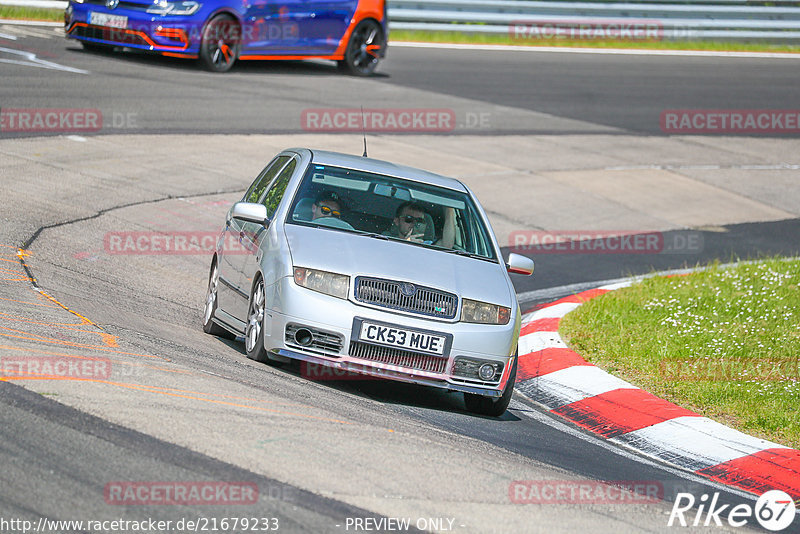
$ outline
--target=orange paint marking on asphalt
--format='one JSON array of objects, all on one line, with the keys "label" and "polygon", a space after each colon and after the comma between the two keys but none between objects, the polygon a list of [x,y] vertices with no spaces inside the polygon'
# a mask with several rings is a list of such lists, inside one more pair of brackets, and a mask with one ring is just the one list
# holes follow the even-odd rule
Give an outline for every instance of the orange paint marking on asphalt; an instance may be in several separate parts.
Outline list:
[{"label": "orange paint marking on asphalt", "polygon": [[39,321],[0,312],[0,318],[4,318],[10,321],[15,321],[41,325],[54,327],[58,327],[64,329],[87,333],[96,334],[97,332],[93,330],[89,330],[74,328],[74,327],[90,325],[86,322],[76,323],[53,323],[46,321]]},{"label": "orange paint marking on asphalt", "polygon": [[[0,332],[1,336],[17,338],[33,341],[56,344],[80,348],[97,349],[102,347],[98,345],[83,343],[50,337],[12,328],[5,326],[0,326],[0,329],[11,332],[18,335],[7,334]],[[47,325],[47,323],[37,323],[40,324]],[[0,314],[1,316],[5,314]]]},{"label": "orange paint marking on asphalt", "polygon": [[13,329],[6,327],[0,326],[0,329],[7,330],[21,334],[28,334],[26,335],[16,335],[0,332],[0,336],[15,338],[38,342],[58,344],[70,347],[90,349],[105,352],[109,352],[123,355],[136,356],[155,359],[159,359],[165,361],[170,361],[169,359],[159,356],[115,350],[111,348],[95,345],[84,344],[40,336],[26,332]]},{"label": "orange paint marking on asphalt", "polygon": [[[204,393],[174,388],[156,386],[142,385],[142,387],[152,388],[153,389],[163,391],[169,391],[181,393],[188,393],[195,394],[239,400],[261,403],[266,403],[270,402],[263,399],[257,399],[245,397],[230,395],[215,393]],[[291,406],[302,407],[308,405],[293,403],[280,403],[284,406]]]},{"label": "orange paint marking on asphalt", "polygon": [[[290,412],[262,407],[255,406],[199,397],[168,392],[141,385],[116,382],[105,380],[55,376],[40,376],[32,375],[21,377],[0,377],[0,381],[35,380],[46,380],[91,382],[104,384],[151,393],[160,394],[173,397],[200,401],[229,406],[242,408],[283,415],[329,422],[346,425],[352,425],[356,423],[312,415]],[[196,394],[202,395],[205,393],[197,393]]]},{"label": "orange paint marking on asphalt", "polygon": [[[217,393],[200,393],[195,391],[173,388],[145,385],[140,386],[143,387],[172,392],[197,394],[246,401],[267,403],[265,400]],[[129,362],[111,359],[112,364],[119,365],[119,364],[126,365],[133,367],[142,367],[150,369],[182,374],[197,376],[205,376],[192,371],[181,369],[170,369],[152,365],[144,364],[137,362]],[[98,359],[89,356],[75,355],[61,352],[57,352],[34,349],[27,349],[19,347],[0,345],[0,349],[14,350],[42,354],[52,356],[56,356],[90,360],[94,360]],[[306,405],[293,403],[283,403],[284,406],[296,406],[300,407]]]},{"label": "orange paint marking on asphalt", "polygon": [[[146,386],[142,386],[134,384],[115,383],[108,381],[99,380],[102,382],[127,388],[181,398],[193,400],[197,400],[211,403],[244,408],[273,413],[287,415],[336,423],[350,425],[355,423],[334,419],[311,415],[284,411],[236,403],[213,399],[208,399],[189,395],[185,395],[163,391]],[[198,395],[204,395],[204,393],[198,392],[189,392]]]},{"label": "orange paint marking on asphalt", "polygon": [[[22,351],[21,352],[42,354],[50,356],[68,357],[77,359],[96,360],[99,358],[89,356],[75,355],[67,353],[42,350],[3,345],[0,345],[0,349]],[[178,374],[197,375],[195,372],[182,369],[173,369],[156,366],[138,362],[129,362],[122,360],[118,360],[109,358],[114,365],[123,365],[133,367],[140,367]]]},{"label": "orange paint marking on asphalt", "polygon": [[118,347],[116,336],[103,332],[101,327],[89,319],[75,311],[69,308],[50,295],[45,292],[40,290],[39,292],[47,299],[70,313],[74,314],[82,320],[100,330],[98,333],[106,346],[113,347]]},{"label": "orange paint marking on asphalt", "polygon": [[[39,294],[54,304],[68,312],[73,314],[84,322],[80,324],[87,324],[96,328],[100,332],[91,332],[98,334],[105,345],[112,348],[118,348],[119,346],[116,336],[107,333],[98,325],[86,317],[64,305],[56,299],[39,288],[35,288]],[[20,248],[7,245],[1,245],[4,247],[17,249],[16,255],[20,264],[27,269],[25,258],[32,255],[30,251]],[[5,279],[8,281],[25,281],[36,282],[35,278],[25,277],[21,279]],[[55,326],[58,324],[54,323],[49,326]],[[0,268],[0,271],[4,271],[5,269]],[[45,325],[50,323],[41,323]],[[71,327],[76,325],[67,325]]]},{"label": "orange paint marking on asphalt", "polygon": [[23,281],[24,282],[35,282],[34,278],[27,277],[24,277],[20,278],[0,278],[0,280],[4,281],[15,282]]},{"label": "orange paint marking on asphalt", "polygon": [[10,248],[14,248],[18,251],[16,251],[16,255],[19,257],[25,257],[34,255],[31,251],[17,247],[5,245]]},{"label": "orange paint marking on asphalt", "polygon": [[25,275],[22,271],[0,267],[0,272],[9,273],[9,274],[18,275]]},{"label": "orange paint marking on asphalt", "polygon": [[[47,337],[2,326],[0,328],[8,332],[0,332],[0,336],[27,340],[42,343],[51,343],[68,347],[81,348],[125,355],[167,360],[158,356],[111,350],[118,347],[116,336],[103,332],[98,325],[83,315],[69,308],[41,289],[37,289],[37,297],[49,301],[56,305],[39,304],[8,299],[4,300],[49,307],[59,307],[81,319],[82,323],[52,323],[31,320],[0,313],[0,317],[10,320],[63,328],[88,333],[98,333],[104,341],[105,347]],[[6,377],[0,376],[0,381],[37,380],[65,380],[100,383],[128,389],[192,400],[200,401],[284,415],[349,425],[354,423],[335,419],[262,407],[216,399],[206,398],[210,396],[249,402],[268,402],[263,400],[213,393],[207,393],[145,385],[123,383],[104,380],[48,375],[30,375],[26,376]],[[25,349],[18,347],[0,345],[0,349],[21,351],[88,360],[97,360],[92,357],[34,349]],[[196,374],[186,370],[168,369],[154,366],[142,365],[145,367],[170,372],[185,374]],[[17,249],[17,258],[25,266],[24,258],[31,255],[29,251]],[[91,325],[102,331],[96,332],[75,328],[81,325]],[[12,281],[35,281],[35,278],[24,277]],[[0,272],[8,272],[12,274],[23,274],[19,272],[0,268]],[[133,366],[138,365],[130,362],[115,362],[113,363]],[[292,406],[301,407],[305,405],[288,404]],[[9,248],[16,248],[8,245],[0,245]]]},{"label": "orange paint marking on asphalt", "polygon": [[0,297],[0,300],[14,302],[28,305],[46,307],[53,308],[57,308],[59,307],[51,304],[48,304],[32,302],[25,301],[14,299]]},{"label": "orange paint marking on asphalt", "polygon": [[106,346],[114,348],[118,348],[119,347],[116,336],[104,332],[101,333],[101,338],[106,345]]}]

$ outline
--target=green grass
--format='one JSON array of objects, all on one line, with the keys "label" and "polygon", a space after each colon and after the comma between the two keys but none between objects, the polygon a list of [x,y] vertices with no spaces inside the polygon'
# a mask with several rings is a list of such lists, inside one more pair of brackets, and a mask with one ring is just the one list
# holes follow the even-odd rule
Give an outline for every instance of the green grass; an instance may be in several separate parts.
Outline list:
[{"label": "green grass", "polygon": [[654,41],[612,40],[523,39],[513,38],[507,34],[488,34],[457,32],[444,32],[391,30],[389,35],[390,47],[392,42],[408,41],[465,44],[483,44],[529,46],[551,46],[640,49],[679,50],[740,51],[757,52],[791,52],[800,53],[800,45],[785,45],[758,43],[703,41]]},{"label": "green grass", "polygon": [[0,5],[0,19],[25,20],[57,21],[64,22],[64,9],[37,8],[33,7],[11,6]]},{"label": "green grass", "polygon": [[800,261],[771,259],[761,262],[723,269],[717,265],[685,277],[651,278],[631,287],[608,293],[590,301],[566,316],[561,323],[560,333],[570,346],[594,364],[652,393],[747,433],[796,448],[800,447],[800,371]]}]

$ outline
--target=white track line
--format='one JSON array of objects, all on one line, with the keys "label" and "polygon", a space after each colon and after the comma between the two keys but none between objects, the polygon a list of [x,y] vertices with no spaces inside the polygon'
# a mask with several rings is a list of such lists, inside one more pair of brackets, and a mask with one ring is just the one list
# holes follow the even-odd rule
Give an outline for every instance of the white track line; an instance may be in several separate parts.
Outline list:
[{"label": "white track line", "polygon": [[30,52],[0,47],[0,52],[17,56],[24,58],[23,60],[0,59],[0,63],[15,64],[32,67],[56,70],[80,74],[89,74],[88,71],[62,65],[39,58],[34,54]]},{"label": "white track line", "polygon": [[0,5],[13,6],[31,7],[53,9],[65,9],[69,2],[62,0],[0,0]]},{"label": "white track line", "polygon": [[[557,431],[599,447],[628,460],[660,469],[673,475],[678,479],[686,480],[701,485],[715,488],[719,490],[733,494],[750,501],[755,502],[757,497],[740,489],[717,482],[677,467],[641,455],[641,452],[622,443],[613,443],[608,440],[587,433],[560,419],[556,419],[550,414],[544,413],[512,400],[511,409],[519,416],[523,416],[550,427]],[[535,403],[539,404],[521,391],[514,394],[519,395]]]},{"label": "white track line", "polygon": [[48,21],[34,21],[26,20],[4,19],[0,19],[0,24],[10,25],[15,26],[32,26],[55,27],[64,27],[64,22]]},{"label": "white track line", "polygon": [[534,332],[520,337],[518,341],[518,355],[524,355],[551,348],[567,349],[568,347],[562,340],[557,332]]},{"label": "white track line", "polygon": [[724,51],[672,50],[624,49],[614,49],[574,47],[551,47],[529,46],[495,45],[483,45],[444,43],[402,42],[390,42],[389,47],[428,48],[454,50],[530,52],[614,55],[659,56],[698,57],[715,57],[765,59],[785,59],[800,60],[800,54],[790,53],[744,52]]},{"label": "white track line", "polygon": [[521,320],[523,324],[532,322],[540,319],[553,318],[561,318],[571,311],[577,308],[581,304],[576,302],[577,303],[561,303],[538,310],[523,316]]},{"label": "white track line", "polygon": [[556,402],[549,402],[551,409],[619,389],[640,389],[635,386],[604,371],[596,366],[579,365],[566,368],[531,379],[533,388],[544,391]]},{"label": "white track line", "polygon": [[[708,268],[707,267],[668,270],[638,276],[572,284],[538,290],[534,290],[517,294],[517,298],[520,303],[545,300],[558,297],[567,296],[591,289],[614,289],[628,286],[638,281],[657,276],[662,276],[682,274],[687,274],[698,270]],[[728,267],[735,264],[726,264],[719,267]],[[523,316],[522,323],[524,327],[526,316]]]},{"label": "white track line", "polygon": [[716,465],[772,448],[789,448],[766,440],[753,437],[704,417],[682,416],[612,438],[612,442],[623,443],[636,449],[647,455],[676,464],[694,471]]}]

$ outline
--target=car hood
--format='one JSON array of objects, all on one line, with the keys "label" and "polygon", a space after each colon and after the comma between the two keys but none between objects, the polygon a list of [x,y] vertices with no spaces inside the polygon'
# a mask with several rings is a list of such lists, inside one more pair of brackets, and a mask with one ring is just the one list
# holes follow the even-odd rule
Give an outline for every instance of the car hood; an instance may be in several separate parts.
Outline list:
[{"label": "car hood", "polygon": [[356,276],[368,276],[403,281],[451,292],[463,297],[516,308],[515,294],[505,271],[505,265],[404,243],[335,230],[287,224],[285,230],[294,265]]}]

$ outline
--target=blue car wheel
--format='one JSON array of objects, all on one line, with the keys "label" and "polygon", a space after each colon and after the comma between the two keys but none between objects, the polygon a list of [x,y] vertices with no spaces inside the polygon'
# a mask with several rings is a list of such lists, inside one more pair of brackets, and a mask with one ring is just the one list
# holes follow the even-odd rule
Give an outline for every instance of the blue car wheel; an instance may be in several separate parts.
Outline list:
[{"label": "blue car wheel", "polygon": [[238,22],[231,16],[226,14],[216,16],[209,21],[204,30],[200,47],[199,59],[202,65],[208,70],[215,72],[226,72],[231,68],[238,57],[241,46],[241,29]]},{"label": "blue car wheel", "polygon": [[378,22],[372,19],[366,19],[359,23],[354,30],[347,45],[343,60],[339,61],[338,65],[341,70],[357,76],[367,76],[373,73],[379,62],[384,44],[383,30]]}]

